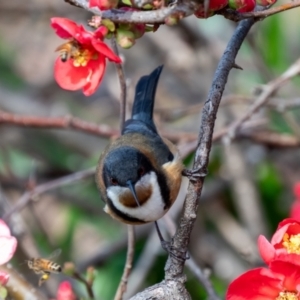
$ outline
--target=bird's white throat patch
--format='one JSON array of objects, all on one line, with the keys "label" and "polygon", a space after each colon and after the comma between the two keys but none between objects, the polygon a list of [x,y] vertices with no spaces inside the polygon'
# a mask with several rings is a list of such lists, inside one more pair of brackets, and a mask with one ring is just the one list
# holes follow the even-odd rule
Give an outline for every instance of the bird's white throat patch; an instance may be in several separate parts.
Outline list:
[{"label": "bird's white throat patch", "polygon": [[130,208],[125,206],[119,201],[119,196],[125,191],[129,189],[126,187],[114,186],[110,186],[107,190],[107,195],[111,200],[114,206],[120,211],[128,215],[128,216],[142,220],[146,222],[151,222],[157,220],[163,216],[166,212],[165,208],[165,202],[163,201],[159,186],[155,172],[151,172],[146,174],[136,183],[136,187],[138,186],[142,187],[143,186],[147,187],[147,186],[151,185],[152,189],[152,193],[148,200],[141,205],[143,206]]}]

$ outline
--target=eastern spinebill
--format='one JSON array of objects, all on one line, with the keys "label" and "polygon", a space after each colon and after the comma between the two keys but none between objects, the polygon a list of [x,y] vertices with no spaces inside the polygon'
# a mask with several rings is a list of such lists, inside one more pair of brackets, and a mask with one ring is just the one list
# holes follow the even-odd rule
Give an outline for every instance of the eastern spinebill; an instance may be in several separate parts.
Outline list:
[{"label": "eastern spinebill", "polygon": [[108,145],[102,154],[99,161],[96,173],[96,182],[100,191],[102,199],[106,202],[104,210],[114,218],[124,223],[135,225],[142,224],[155,221],[161,218],[170,208],[176,199],[180,188],[182,175],[183,165],[176,147],[168,140],[160,136],[153,121],[153,110],[155,99],[156,88],[163,67],[161,66],[154,70],[151,74],[141,77],[137,84],[133,106],[131,119],[126,121],[122,130],[120,137]]}]

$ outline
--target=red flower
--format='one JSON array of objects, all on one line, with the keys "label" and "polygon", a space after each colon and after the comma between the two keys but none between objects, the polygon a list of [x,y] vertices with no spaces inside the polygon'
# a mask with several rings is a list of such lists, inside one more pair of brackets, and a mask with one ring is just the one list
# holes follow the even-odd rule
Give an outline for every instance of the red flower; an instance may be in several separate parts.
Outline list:
[{"label": "red flower", "polygon": [[97,7],[101,10],[106,10],[111,9],[116,7],[118,3],[118,0],[90,0],[89,3],[89,7]]},{"label": "red flower", "polygon": [[[273,236],[270,243],[263,235],[259,236],[258,241],[258,247],[262,258],[268,265],[273,259],[288,260],[293,258],[294,262],[300,265],[300,221],[292,219],[286,219],[279,223],[277,230]],[[294,254],[291,256],[289,255]]]},{"label": "red flower", "polygon": [[226,300],[288,300],[298,300],[300,295],[300,267],[291,263],[283,261],[274,261],[269,265],[270,269],[262,268],[253,269],[243,274],[232,282],[229,286],[226,296]]},{"label": "red flower", "polygon": [[76,297],[72,289],[71,283],[67,281],[63,281],[59,286],[57,294],[57,299],[55,300],[75,300],[76,298]]},{"label": "red flower", "polygon": [[68,39],[68,42],[58,47],[57,50],[60,54],[55,63],[54,76],[58,84],[64,89],[73,91],[76,90],[83,89],[83,93],[87,96],[93,94],[100,84],[106,68],[106,58],[117,63],[121,63],[121,59],[113,53],[113,51],[103,42],[104,36],[107,32],[107,29],[103,26],[99,27],[95,32],[86,31],[83,27],[68,19],[62,18],[51,18],[51,25],[59,36],[64,39]]},{"label": "red flower", "polygon": [[2,271],[0,271],[0,286],[5,286],[7,283],[9,279],[9,274],[6,273]]}]

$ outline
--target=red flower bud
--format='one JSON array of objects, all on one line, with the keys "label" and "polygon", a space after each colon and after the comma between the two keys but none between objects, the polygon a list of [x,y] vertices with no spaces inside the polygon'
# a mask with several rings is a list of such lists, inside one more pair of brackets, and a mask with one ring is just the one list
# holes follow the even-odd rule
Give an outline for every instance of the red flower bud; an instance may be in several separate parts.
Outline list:
[{"label": "red flower bud", "polygon": [[259,5],[263,6],[267,6],[273,4],[277,2],[277,0],[256,0],[256,3]]},{"label": "red flower bud", "polygon": [[229,0],[229,7],[233,9],[235,9],[239,12],[249,12],[254,10],[256,4],[255,0]]},{"label": "red flower bud", "polygon": [[202,18],[200,19],[207,18],[208,18],[214,15],[214,12],[211,10],[210,10],[205,13],[205,10],[203,4],[201,4],[198,8],[198,10],[193,14],[198,18]]},{"label": "red flower bud", "polygon": [[118,3],[118,0],[90,0],[89,5],[89,7],[97,7],[101,10],[106,10],[111,9],[117,7]]},{"label": "red flower bud", "polygon": [[72,288],[71,284],[67,281],[63,281],[59,286],[57,294],[57,300],[75,300],[76,298],[76,297],[72,289]]},{"label": "red flower bud", "polygon": [[5,286],[7,283],[9,279],[9,274],[6,273],[2,271],[0,271],[0,286]]},{"label": "red flower bud", "polygon": [[228,0],[210,0],[208,8],[208,10],[215,11],[219,10],[223,8],[228,4]]},{"label": "red flower bud", "polygon": [[204,3],[203,3],[199,6],[197,10],[194,14],[197,18],[208,18],[214,15],[214,12],[219,10],[223,8],[228,5],[228,0],[210,0],[209,3],[208,10],[206,13],[205,10]]}]

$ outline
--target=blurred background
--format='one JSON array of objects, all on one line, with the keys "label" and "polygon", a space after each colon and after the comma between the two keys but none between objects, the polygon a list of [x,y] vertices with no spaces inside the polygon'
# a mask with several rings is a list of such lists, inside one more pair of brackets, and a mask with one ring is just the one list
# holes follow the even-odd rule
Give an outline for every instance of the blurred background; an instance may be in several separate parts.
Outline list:
[{"label": "blurred background", "polygon": [[[1,122],[1,112],[45,117],[74,116],[89,122],[107,125],[117,130],[119,126],[119,83],[114,64],[110,63],[101,86],[95,94],[87,98],[81,93],[61,90],[53,79],[53,65],[58,54],[53,51],[63,42],[50,27],[50,18],[56,16],[69,18],[84,24],[92,15],[63,1],[12,0],[0,2],[0,218],[13,207],[25,191],[37,185],[95,166],[101,152],[110,140],[70,129],[42,129],[18,127]],[[300,97],[299,78],[294,78],[276,94],[262,110],[252,118],[252,122],[232,144],[222,143],[222,139],[216,140],[212,149],[209,169],[190,246],[191,254],[202,268],[211,274],[211,279],[219,295],[223,296],[229,282],[244,271],[261,263],[256,246],[257,235],[263,234],[270,238],[280,220],[289,215],[290,207],[294,200],[293,185],[300,180]],[[84,179],[40,195],[20,212],[13,215],[8,223],[20,243],[11,265],[29,282],[37,288],[38,278],[23,262],[30,257],[48,257],[55,249],[62,248],[62,254],[54,260],[61,264],[71,260],[83,275],[88,266],[94,266],[97,272],[93,288],[97,299],[112,300],[119,283],[125,262],[127,239],[126,226],[112,219],[103,212],[103,206],[92,175]],[[193,146],[199,130],[201,106],[205,100],[218,62],[237,24],[218,16],[203,21],[192,16],[172,27],[161,26],[157,32],[145,34],[130,50],[120,50],[125,61],[124,65],[128,87],[128,99],[127,116],[129,116],[135,84],[140,76],[149,73],[160,64],[165,65],[158,87],[155,110],[155,121],[161,133],[176,141],[188,168],[193,160]],[[236,62],[243,70],[232,69],[218,115],[215,132],[219,132],[247,110],[262,86],[280,75],[300,57],[299,12],[299,8],[270,17],[254,26],[239,53]],[[137,238],[135,260],[125,299],[163,279],[166,254],[161,248],[153,224],[136,227]],[[187,269],[187,287],[193,299],[206,299],[205,292],[193,274]],[[46,299],[55,297],[58,283],[67,278],[62,275],[52,275],[48,282],[39,289]],[[178,200],[169,214],[177,223],[188,183],[184,180]],[[71,280],[75,291],[82,297],[87,297],[84,285]],[[257,137],[261,133],[267,135],[275,134],[274,144]],[[279,144],[281,137],[288,138],[288,142]],[[161,219],[160,223],[163,229],[166,222]]]}]

